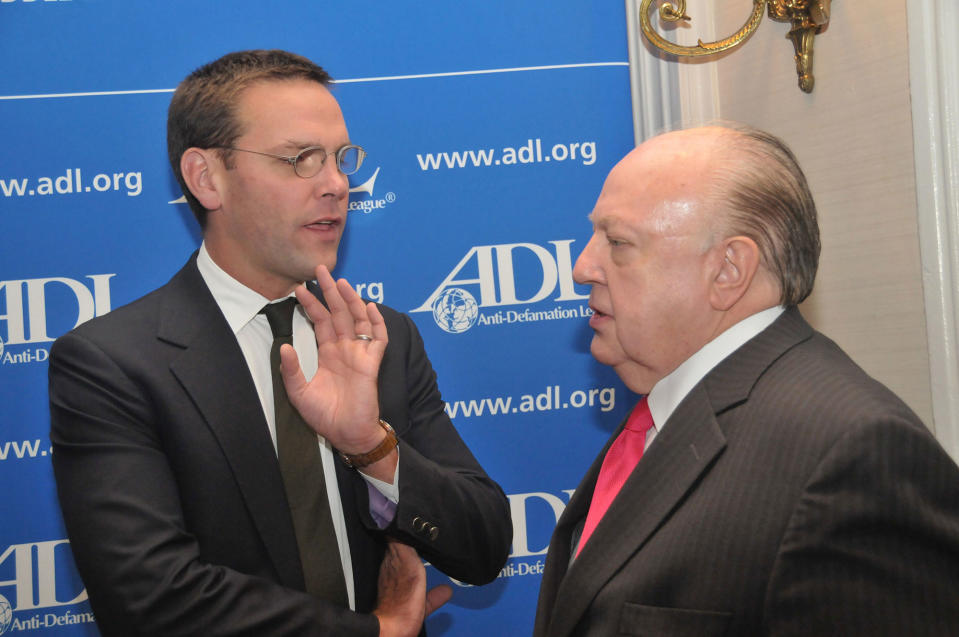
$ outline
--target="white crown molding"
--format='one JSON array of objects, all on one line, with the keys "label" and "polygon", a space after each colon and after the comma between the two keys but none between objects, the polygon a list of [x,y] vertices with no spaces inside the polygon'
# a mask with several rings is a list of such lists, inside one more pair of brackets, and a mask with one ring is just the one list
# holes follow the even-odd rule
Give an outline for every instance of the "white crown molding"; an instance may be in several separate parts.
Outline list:
[{"label": "white crown molding", "polygon": [[636,145],[657,134],[677,127],[680,123],[679,95],[676,64],[671,64],[652,52],[643,42],[639,27],[639,18],[638,9],[640,0],[625,0],[634,136]]},{"label": "white crown molding", "polygon": [[933,427],[937,437],[953,458],[959,460],[959,80],[955,70],[959,67],[959,47],[954,36],[959,30],[959,4],[954,0],[907,0],[908,32],[918,219],[934,422]]}]

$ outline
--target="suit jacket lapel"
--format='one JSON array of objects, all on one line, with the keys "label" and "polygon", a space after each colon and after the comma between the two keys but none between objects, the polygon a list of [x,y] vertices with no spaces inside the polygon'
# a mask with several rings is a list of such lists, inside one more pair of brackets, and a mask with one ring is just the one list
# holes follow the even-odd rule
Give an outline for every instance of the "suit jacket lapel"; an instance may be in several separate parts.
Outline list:
[{"label": "suit jacket lapel", "polygon": [[709,469],[725,447],[726,439],[716,417],[746,400],[761,375],[789,349],[812,336],[813,331],[794,307],[790,307],[770,326],[722,361],[695,386],[676,409],[627,481],[578,557],[566,570],[572,530],[586,515],[601,464],[612,438],[587,473],[558,523],[551,546],[540,606],[552,616],[537,619],[536,634],[563,637],[573,630],[597,593],[615,574],[624,562],[642,547]]},{"label": "suit jacket lapel", "polygon": [[[704,391],[697,387],[680,405],[630,476],[575,561],[570,566],[557,592],[552,623],[548,635],[559,637],[572,630],[598,591],[634,553],[638,551],[682,500],[703,473],[707,472],[713,460],[725,448],[725,439],[714,417],[714,412]],[[567,509],[570,519],[565,524],[573,524],[585,515],[599,469],[596,463],[588,475],[588,489],[577,490],[576,507]]]},{"label": "suit jacket lapel", "polygon": [[171,370],[190,397],[218,441],[232,469],[236,481],[282,582],[289,587],[302,588],[304,584],[294,533],[277,460],[261,405],[245,360],[233,334],[197,269],[194,256],[164,289],[167,295],[158,332],[159,339],[183,348],[183,352],[171,365]]}]

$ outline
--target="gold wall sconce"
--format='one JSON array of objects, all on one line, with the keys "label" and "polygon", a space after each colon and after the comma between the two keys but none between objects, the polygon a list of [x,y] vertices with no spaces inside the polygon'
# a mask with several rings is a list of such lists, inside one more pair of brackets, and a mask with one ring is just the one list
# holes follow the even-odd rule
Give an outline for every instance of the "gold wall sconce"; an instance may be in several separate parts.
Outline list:
[{"label": "gold wall sconce", "polygon": [[654,1],[660,2],[659,15],[664,22],[692,21],[686,13],[686,0],[676,0],[675,6],[668,0],[642,0],[639,11],[642,32],[652,45],[669,54],[684,57],[696,57],[714,54],[737,47],[749,37],[758,26],[767,7],[770,19],[782,22],[791,22],[791,28],[787,35],[794,45],[799,88],[806,93],[813,92],[814,78],[812,71],[814,36],[825,28],[829,21],[831,0],[754,0],[752,12],[744,25],[730,37],[713,42],[705,43],[699,40],[697,46],[682,46],[666,40],[653,29],[649,16],[649,9]]}]

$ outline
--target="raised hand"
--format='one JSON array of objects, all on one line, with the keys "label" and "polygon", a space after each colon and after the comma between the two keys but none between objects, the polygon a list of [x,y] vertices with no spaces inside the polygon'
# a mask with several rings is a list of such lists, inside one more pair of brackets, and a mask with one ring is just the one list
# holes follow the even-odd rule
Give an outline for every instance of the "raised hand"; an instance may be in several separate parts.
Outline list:
[{"label": "raised hand", "polygon": [[285,344],[281,350],[283,379],[291,402],[308,424],[340,451],[350,454],[366,453],[378,445],[385,435],[378,423],[379,415],[377,376],[388,340],[386,325],[374,303],[365,304],[345,279],[334,281],[326,267],[321,265],[316,269],[316,278],[329,310],[301,284],[294,293],[313,323],[318,350],[318,370],[308,383],[299,365],[295,349]]}]

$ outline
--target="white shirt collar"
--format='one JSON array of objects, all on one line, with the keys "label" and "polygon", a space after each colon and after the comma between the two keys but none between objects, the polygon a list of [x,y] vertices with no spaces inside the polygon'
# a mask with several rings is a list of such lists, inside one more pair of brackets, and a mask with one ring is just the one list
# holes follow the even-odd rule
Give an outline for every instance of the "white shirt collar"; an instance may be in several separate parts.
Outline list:
[{"label": "white shirt collar", "polygon": [[777,306],[759,312],[744,319],[732,326],[700,349],[672,372],[657,382],[648,395],[648,402],[657,430],[661,430],[675,409],[691,390],[697,384],[719,363],[773,323],[786,308]]},{"label": "white shirt collar", "polygon": [[221,268],[213,261],[205,247],[205,241],[199,248],[197,259],[197,266],[202,277],[235,335],[255,317],[270,300],[239,282]]}]

